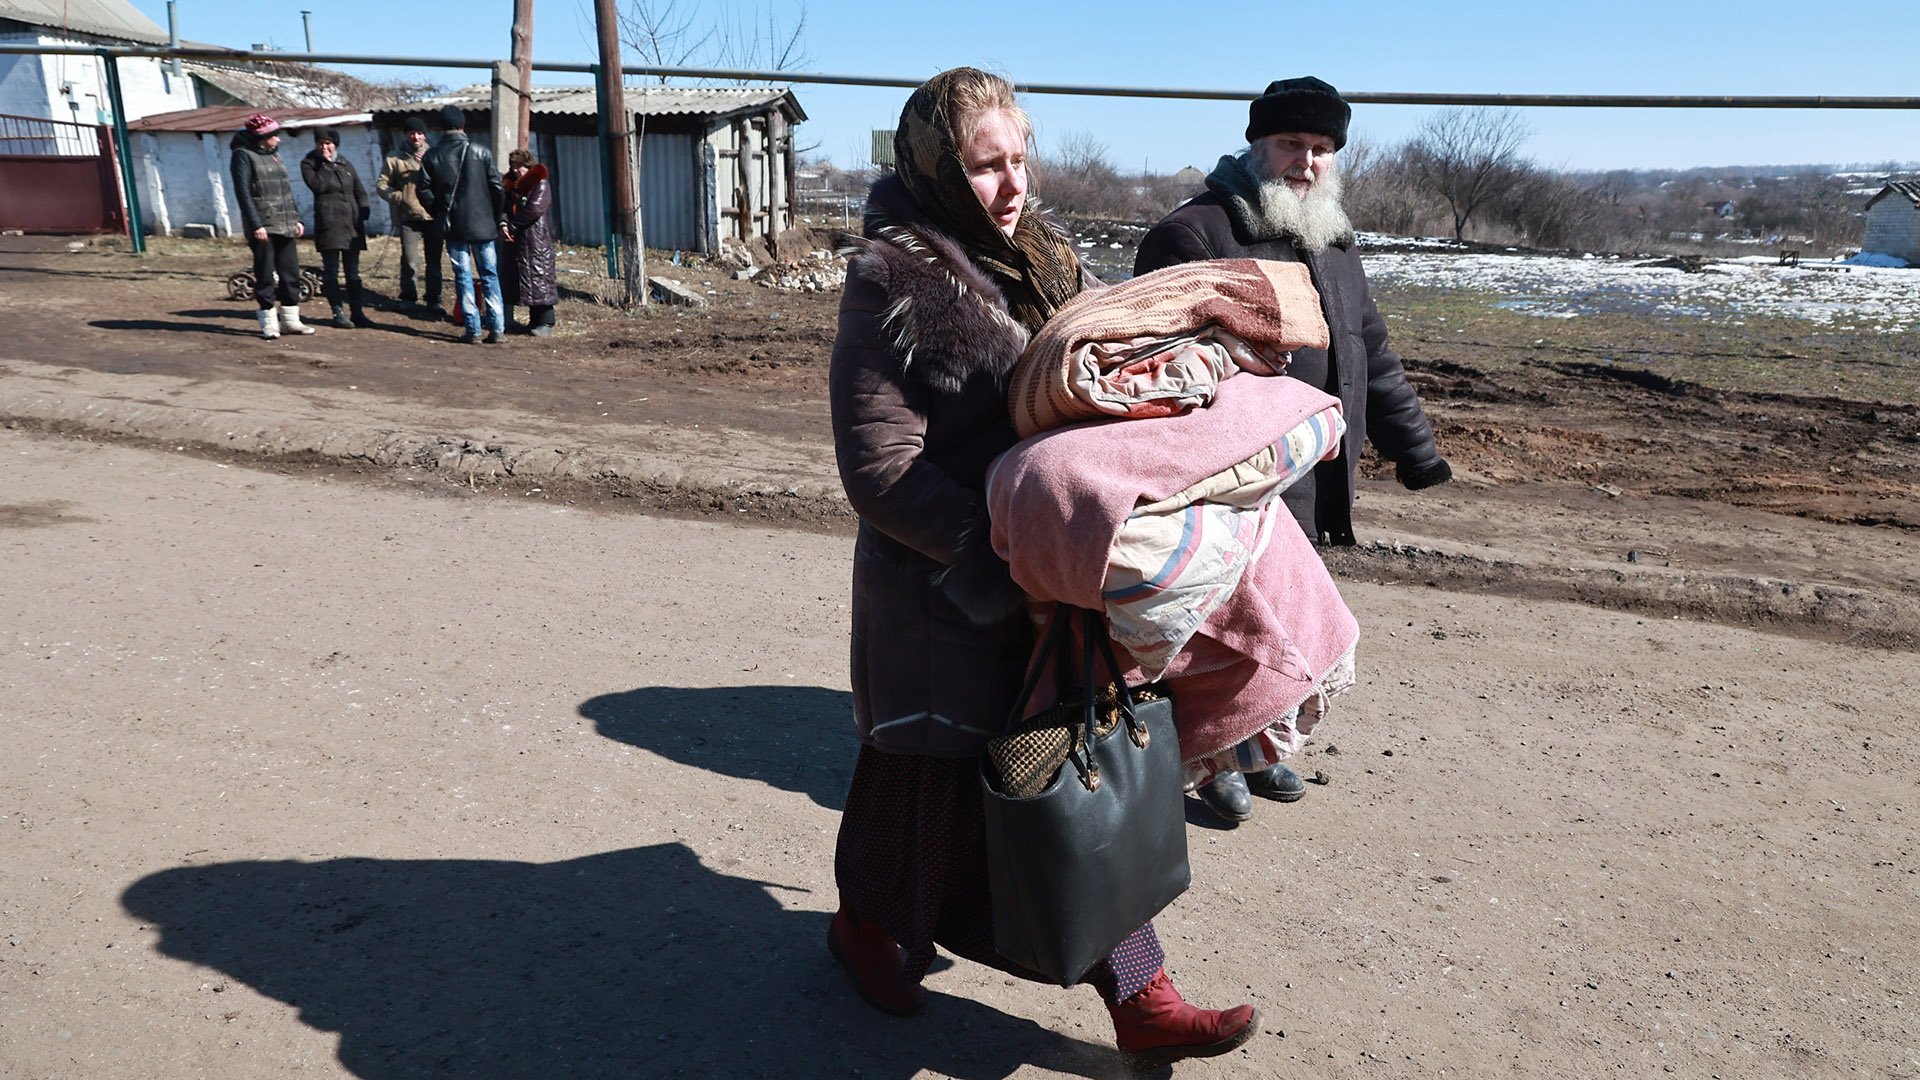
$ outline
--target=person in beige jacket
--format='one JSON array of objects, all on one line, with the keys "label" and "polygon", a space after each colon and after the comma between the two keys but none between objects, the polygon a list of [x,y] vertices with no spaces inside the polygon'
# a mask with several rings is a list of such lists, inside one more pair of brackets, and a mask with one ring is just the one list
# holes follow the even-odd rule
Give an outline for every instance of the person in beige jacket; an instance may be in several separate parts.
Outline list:
[{"label": "person in beige jacket", "polygon": [[402,244],[399,301],[405,305],[417,305],[422,298],[417,285],[424,269],[424,298],[426,306],[442,313],[441,298],[443,286],[444,238],[433,216],[424,208],[418,186],[424,182],[420,170],[427,147],[427,126],[420,117],[409,117],[404,126],[404,142],[400,152],[387,156],[375,186],[378,193],[388,204]]}]

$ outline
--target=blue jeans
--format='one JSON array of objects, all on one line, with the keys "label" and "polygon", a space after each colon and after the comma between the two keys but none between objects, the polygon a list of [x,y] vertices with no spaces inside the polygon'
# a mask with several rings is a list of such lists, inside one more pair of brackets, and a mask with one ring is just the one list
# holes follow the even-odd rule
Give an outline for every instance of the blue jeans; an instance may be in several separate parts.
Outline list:
[{"label": "blue jeans", "polygon": [[481,332],[481,312],[473,305],[474,265],[477,258],[489,328],[494,333],[505,334],[505,315],[498,271],[496,244],[492,241],[471,243],[447,240],[446,249],[452,266],[456,296],[461,298],[466,334],[477,337]]}]

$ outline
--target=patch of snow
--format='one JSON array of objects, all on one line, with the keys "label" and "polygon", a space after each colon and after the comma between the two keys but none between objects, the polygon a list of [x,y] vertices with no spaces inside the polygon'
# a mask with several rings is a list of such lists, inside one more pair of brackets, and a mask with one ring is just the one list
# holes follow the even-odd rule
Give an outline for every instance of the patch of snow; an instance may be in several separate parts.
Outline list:
[{"label": "patch of snow", "polygon": [[1501,307],[1531,316],[1560,318],[1602,313],[1740,321],[1760,317],[1785,317],[1846,330],[1887,333],[1904,332],[1920,325],[1920,273],[1871,265],[1804,260],[1799,267],[1779,266],[1775,257],[1757,256],[1712,261],[1709,273],[1694,273],[1584,257],[1539,257],[1394,251],[1367,255],[1367,276],[1377,284],[1462,290],[1492,294]]}]

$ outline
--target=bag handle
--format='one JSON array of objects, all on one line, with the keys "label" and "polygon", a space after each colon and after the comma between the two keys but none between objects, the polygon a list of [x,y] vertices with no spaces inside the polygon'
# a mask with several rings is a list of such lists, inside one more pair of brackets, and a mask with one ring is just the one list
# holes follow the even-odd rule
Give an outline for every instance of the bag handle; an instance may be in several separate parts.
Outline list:
[{"label": "bag handle", "polygon": [[1083,613],[1082,652],[1082,730],[1080,740],[1081,756],[1076,758],[1070,744],[1069,757],[1090,793],[1102,786],[1098,765],[1092,758],[1092,746],[1096,730],[1098,694],[1096,683],[1096,646],[1104,656],[1116,693],[1116,705],[1125,721],[1131,741],[1142,750],[1150,744],[1151,736],[1145,721],[1138,716],[1132,691],[1124,679],[1103,618],[1091,609]]},{"label": "bag handle", "polygon": [[1147,747],[1151,739],[1147,725],[1136,713],[1132,688],[1125,681],[1104,620],[1096,618],[1095,613],[1088,611],[1089,636],[1097,632],[1099,644],[1107,663],[1107,667],[1116,688],[1116,702],[1128,726],[1130,737],[1140,749]]},{"label": "bag handle", "polygon": [[1056,603],[1041,645],[1030,661],[1022,689],[1016,698],[1005,728],[1010,730],[1025,718],[1026,709],[1036,689],[1043,670],[1050,659],[1056,661],[1056,677],[1060,676],[1059,665],[1064,664],[1064,657],[1060,656],[1071,616],[1071,609]]}]

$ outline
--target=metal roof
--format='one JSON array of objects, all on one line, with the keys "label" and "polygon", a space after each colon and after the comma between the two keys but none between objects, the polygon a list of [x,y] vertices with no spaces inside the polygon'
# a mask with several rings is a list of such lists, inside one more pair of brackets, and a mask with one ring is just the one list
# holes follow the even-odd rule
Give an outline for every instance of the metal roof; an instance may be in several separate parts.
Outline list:
[{"label": "metal roof", "polygon": [[262,110],[255,106],[214,106],[154,114],[130,122],[126,125],[130,131],[159,132],[237,132],[247,117],[263,110],[288,129],[371,122],[372,116],[369,112],[339,108],[278,108]]},{"label": "metal roof", "polygon": [[364,92],[367,88],[356,79],[333,70],[298,64],[265,64],[245,65],[189,60],[183,62],[185,72],[237,100],[263,108],[341,108],[348,104],[348,87],[357,85]]},{"label": "metal roof", "polygon": [[[722,87],[628,86],[623,89],[627,109],[636,115],[725,115],[743,111],[756,111],[779,103],[798,121],[807,119],[789,87]],[[533,111],[537,114],[592,116],[598,113],[597,91],[592,86],[549,86],[531,88]],[[381,112],[424,112],[450,103],[468,111],[486,111],[491,107],[491,88],[486,85],[471,85],[441,96]]]},{"label": "metal roof", "polygon": [[1920,206],[1920,181],[1893,181],[1887,183],[1884,188],[1870,199],[1866,205],[1868,209],[1893,192],[1903,196],[1916,206]]},{"label": "metal roof", "polygon": [[168,36],[164,30],[124,0],[0,0],[0,18],[10,19],[49,29],[64,30],[117,40],[154,44],[167,44]]}]

